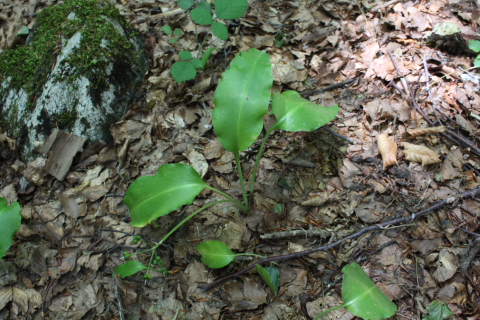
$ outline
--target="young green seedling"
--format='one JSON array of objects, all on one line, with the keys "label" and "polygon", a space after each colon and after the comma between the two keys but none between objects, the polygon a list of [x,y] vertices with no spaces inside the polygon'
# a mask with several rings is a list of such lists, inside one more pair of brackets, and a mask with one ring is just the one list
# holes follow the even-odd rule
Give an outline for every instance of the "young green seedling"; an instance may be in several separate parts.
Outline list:
[{"label": "young green seedling", "polygon": [[[228,41],[228,29],[226,25],[216,19],[239,19],[245,14],[248,8],[248,0],[216,0],[214,4],[215,10],[216,20],[213,15],[211,5],[207,2],[202,1],[195,4],[195,0],[178,0],[179,7],[184,10],[189,10],[192,20],[199,25],[210,25],[212,34],[224,41]],[[202,59],[198,58],[207,38],[200,45],[196,58],[193,58],[190,51],[182,50],[178,53],[182,61],[178,61],[173,64],[171,69],[171,73],[173,77],[178,83],[190,80],[195,78],[197,74],[197,69],[203,70],[209,57],[215,48],[208,48],[203,55]],[[182,30],[177,29],[173,32],[174,36],[169,43],[175,44],[183,34]],[[160,29],[168,35],[172,35],[172,30],[170,26],[164,26]]]},{"label": "young green seedling", "polygon": [[[264,127],[263,116],[267,113],[271,97],[270,89],[273,83],[272,68],[268,54],[252,48],[247,52],[241,52],[232,62],[229,69],[225,73],[216,90],[214,100],[213,122],[216,134],[223,147],[234,154],[243,196],[243,202],[235,199],[223,192],[210,186],[202,180],[199,174],[189,165],[181,163],[175,164],[166,164],[160,167],[156,175],[138,178],[128,189],[124,200],[130,211],[132,226],[142,227],[184,205],[191,204],[197,195],[206,188],[218,193],[226,199],[210,203],[191,214],[182,221],[149,250],[155,251],[173,232],[198,213],[218,203],[231,202],[238,206],[245,213],[249,212],[248,194],[240,163],[240,153],[256,142]],[[338,112],[338,106],[327,108],[319,106],[301,97],[297,92],[288,91],[281,94],[277,93],[273,96],[272,112],[278,120],[263,138],[250,183],[250,194],[253,193],[258,165],[268,137],[273,130],[280,129],[291,131],[312,131],[324,125],[333,119]],[[223,259],[233,261],[232,255],[227,253]]]},{"label": "young green seedling", "polygon": [[275,267],[272,266],[264,268],[260,265],[256,265],[256,269],[259,274],[262,278],[267,284],[274,294],[277,295],[278,293],[279,286],[280,282],[280,275],[279,270]]},{"label": "young green seedling", "polygon": [[342,305],[327,310],[313,319],[317,320],[328,313],[341,308],[345,308],[354,315],[364,319],[379,320],[388,318],[395,314],[397,310],[396,306],[373,282],[363,270],[360,265],[355,263],[345,266],[342,270],[344,277],[342,288],[342,298],[344,302]]},{"label": "young green seedling", "polygon": [[21,208],[18,202],[13,202],[10,207],[7,205],[8,203],[6,199],[0,196],[0,259],[2,259],[10,247],[13,243],[13,237],[20,228],[22,215],[21,214]]}]

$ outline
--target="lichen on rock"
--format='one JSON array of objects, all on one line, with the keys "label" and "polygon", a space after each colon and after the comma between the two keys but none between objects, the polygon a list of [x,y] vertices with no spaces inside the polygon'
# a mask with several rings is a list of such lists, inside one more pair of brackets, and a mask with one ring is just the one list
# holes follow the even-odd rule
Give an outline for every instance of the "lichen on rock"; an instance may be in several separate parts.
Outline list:
[{"label": "lichen on rock", "polygon": [[34,141],[43,140],[56,128],[62,129],[91,140],[111,140],[110,125],[124,115],[134,95],[137,86],[148,68],[148,62],[141,38],[127,23],[113,5],[106,0],[68,0],[61,4],[44,9],[39,15],[25,45],[3,52],[0,56],[0,127],[18,139],[23,158],[32,158]]}]

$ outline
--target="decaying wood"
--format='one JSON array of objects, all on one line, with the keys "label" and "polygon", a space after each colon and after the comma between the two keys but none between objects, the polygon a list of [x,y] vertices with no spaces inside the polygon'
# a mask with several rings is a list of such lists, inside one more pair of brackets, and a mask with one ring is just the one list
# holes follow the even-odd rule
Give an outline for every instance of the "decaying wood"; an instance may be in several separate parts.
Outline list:
[{"label": "decaying wood", "polygon": [[76,154],[82,147],[86,139],[61,130],[55,129],[46,142],[44,146],[41,150],[41,153],[45,154],[49,154],[44,171],[62,182],[71,166],[73,159]]}]

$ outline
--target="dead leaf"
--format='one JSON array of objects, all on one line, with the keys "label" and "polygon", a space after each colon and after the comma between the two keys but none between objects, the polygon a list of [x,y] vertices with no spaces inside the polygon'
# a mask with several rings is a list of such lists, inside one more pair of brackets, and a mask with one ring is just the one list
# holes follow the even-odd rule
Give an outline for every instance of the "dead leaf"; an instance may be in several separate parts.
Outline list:
[{"label": "dead leaf", "polygon": [[397,144],[393,141],[393,137],[389,137],[385,134],[382,134],[378,136],[378,148],[383,160],[383,170],[384,170],[389,166],[398,164],[396,157],[397,157]]},{"label": "dead leaf", "polygon": [[194,169],[199,173],[202,178],[207,173],[208,169],[208,164],[204,156],[193,148],[193,147],[189,145],[186,150],[184,154],[190,162]]},{"label": "dead leaf", "polygon": [[329,200],[329,194],[328,192],[324,192],[315,197],[305,201],[300,204],[303,206],[319,206],[323,204]]},{"label": "dead leaf", "polygon": [[403,138],[415,137],[416,136],[435,133],[440,133],[445,132],[446,128],[445,126],[439,126],[437,127],[421,128],[408,130],[408,131],[403,134]]},{"label": "dead leaf", "polygon": [[442,177],[441,180],[443,182],[447,180],[453,179],[461,175],[463,164],[463,155],[460,149],[456,147],[452,147],[447,156],[441,168],[440,173]]},{"label": "dead leaf", "polygon": [[475,135],[475,133],[477,130],[475,126],[469,121],[460,115],[461,114],[456,114],[455,117],[456,122],[459,124],[462,129],[468,132],[472,135]]},{"label": "dead leaf", "polygon": [[427,147],[411,144],[406,142],[402,142],[402,146],[406,149],[404,150],[406,157],[406,159],[410,161],[420,163],[424,166],[436,163],[441,162],[439,155]]},{"label": "dead leaf", "polygon": [[459,263],[457,254],[448,248],[444,248],[440,250],[438,261],[438,266],[433,275],[433,276],[437,281],[442,282],[446,281],[454,276],[458,268]]}]

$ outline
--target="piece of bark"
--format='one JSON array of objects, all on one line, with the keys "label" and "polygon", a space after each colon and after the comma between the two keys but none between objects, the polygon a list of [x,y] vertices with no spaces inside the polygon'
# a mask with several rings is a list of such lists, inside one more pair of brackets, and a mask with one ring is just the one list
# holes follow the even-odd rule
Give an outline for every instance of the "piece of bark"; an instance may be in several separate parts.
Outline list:
[{"label": "piece of bark", "polygon": [[45,154],[49,152],[48,160],[44,169],[46,173],[50,174],[62,182],[71,166],[75,155],[82,147],[86,139],[61,130],[56,129],[50,136],[41,151]]}]

